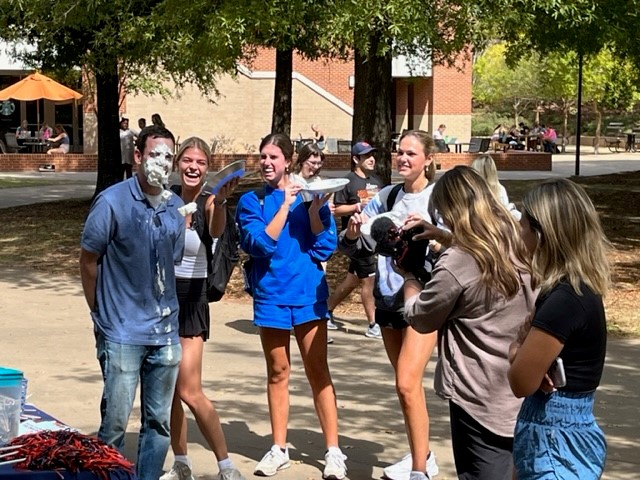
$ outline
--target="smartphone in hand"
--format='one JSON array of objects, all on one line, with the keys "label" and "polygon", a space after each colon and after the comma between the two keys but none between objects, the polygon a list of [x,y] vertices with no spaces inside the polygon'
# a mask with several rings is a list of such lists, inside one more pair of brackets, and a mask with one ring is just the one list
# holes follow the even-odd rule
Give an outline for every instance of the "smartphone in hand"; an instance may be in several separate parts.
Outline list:
[{"label": "smartphone in hand", "polygon": [[557,357],[552,364],[548,371],[548,375],[553,383],[555,388],[560,388],[566,386],[566,377],[562,359],[559,357]]}]

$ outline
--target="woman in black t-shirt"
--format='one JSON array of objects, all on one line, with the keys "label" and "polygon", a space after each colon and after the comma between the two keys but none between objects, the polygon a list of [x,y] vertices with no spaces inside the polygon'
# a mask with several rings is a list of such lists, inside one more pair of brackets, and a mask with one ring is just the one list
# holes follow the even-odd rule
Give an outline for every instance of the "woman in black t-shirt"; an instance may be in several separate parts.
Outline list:
[{"label": "woman in black t-shirt", "polygon": [[[608,287],[610,278],[607,251],[609,243],[604,234],[595,208],[583,189],[569,180],[561,179],[541,184],[528,193],[523,200],[522,231],[523,238],[532,255],[534,278],[541,289],[534,316],[523,329],[519,341],[511,345],[509,379],[514,395],[525,398],[519,414],[515,431],[513,454],[518,480],[563,479],[589,480],[601,478],[606,456],[606,438],[593,417],[594,396],[602,375],[606,350],[606,322],[602,298]],[[565,374],[560,376],[554,362],[561,357]]]}]

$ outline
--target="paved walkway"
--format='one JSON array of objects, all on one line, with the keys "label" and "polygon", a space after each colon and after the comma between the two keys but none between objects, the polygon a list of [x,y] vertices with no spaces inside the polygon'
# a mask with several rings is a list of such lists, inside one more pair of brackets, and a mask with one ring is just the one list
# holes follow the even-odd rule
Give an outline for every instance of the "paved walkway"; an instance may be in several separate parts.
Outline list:
[{"label": "paved walkway", "polygon": [[[44,410],[86,433],[95,433],[99,423],[99,404],[102,382],[95,352],[91,323],[78,280],[74,278],[52,277],[35,272],[0,268],[0,314],[2,329],[0,364],[22,369],[29,379],[30,399]],[[332,333],[335,343],[329,347],[330,363],[338,399],[341,445],[348,456],[349,478],[355,480],[379,479],[383,468],[407,452],[407,443],[394,385],[393,374],[381,342],[364,337],[364,319],[349,318],[341,320],[341,330]],[[271,445],[265,389],[265,373],[259,338],[251,322],[252,310],[249,301],[225,301],[212,305],[213,332],[206,345],[203,376],[204,388],[220,412],[232,458],[249,479],[254,465]],[[597,395],[596,414],[607,436],[609,449],[605,480],[626,480],[639,477],[640,461],[637,444],[640,404],[639,340],[610,339],[603,381]],[[321,478],[324,447],[297,347],[292,346],[291,407],[289,441],[293,463],[291,468],[278,474],[277,478],[284,480],[313,480]],[[424,378],[431,417],[432,448],[436,453],[441,472],[437,479],[450,480],[455,478],[449,433],[447,404],[433,394],[432,381],[435,361],[431,361]],[[192,417],[188,416],[188,444],[197,479],[214,480],[217,467]],[[134,409],[126,438],[128,456],[135,456],[136,436],[140,418],[138,409]]]}]

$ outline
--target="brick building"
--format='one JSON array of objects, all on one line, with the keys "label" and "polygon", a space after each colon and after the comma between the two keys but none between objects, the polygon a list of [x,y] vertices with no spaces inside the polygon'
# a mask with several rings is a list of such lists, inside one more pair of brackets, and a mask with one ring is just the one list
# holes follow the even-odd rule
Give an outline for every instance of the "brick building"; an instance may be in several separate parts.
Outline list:
[{"label": "brick building", "polygon": [[[270,131],[275,79],[275,50],[261,50],[251,65],[239,65],[237,76],[222,76],[217,85],[220,96],[211,101],[197,88],[188,86],[167,101],[158,96],[128,95],[123,103],[123,114],[128,117],[133,128],[137,128],[137,119],[144,116],[149,124],[152,113],[159,113],[169,129],[181,140],[196,134],[211,143],[217,142],[221,153],[256,151],[261,138]],[[447,125],[447,135],[466,141],[470,137],[472,104],[472,74],[470,66],[463,70],[438,66],[424,68],[418,77],[409,72],[404,59],[398,57],[394,62],[393,129],[398,132],[408,128],[419,128],[433,132],[441,122]],[[350,140],[353,109],[353,80],[354,66],[352,61],[325,60],[309,61],[296,54],[293,61],[292,115],[292,138],[311,136],[310,124],[317,123],[330,141],[327,148],[335,148],[336,140]],[[85,111],[86,132],[95,131],[95,114]],[[96,151],[95,137],[85,136],[85,152],[90,153]],[[173,85],[166,85],[169,90],[173,91]]]}]

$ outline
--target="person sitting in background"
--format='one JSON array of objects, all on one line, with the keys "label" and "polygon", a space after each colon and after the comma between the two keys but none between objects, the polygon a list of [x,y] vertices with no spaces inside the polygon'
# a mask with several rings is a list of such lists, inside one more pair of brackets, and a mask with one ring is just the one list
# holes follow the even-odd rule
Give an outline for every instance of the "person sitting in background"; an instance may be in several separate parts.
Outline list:
[{"label": "person sitting in background", "polygon": [[558,153],[557,142],[557,134],[554,128],[550,127],[547,127],[541,138],[544,151],[550,153]]},{"label": "person sitting in background", "polygon": [[446,128],[446,124],[440,124],[437,130],[433,134],[433,136],[437,150],[440,152],[446,152],[451,151],[446,143],[446,138],[444,134]]},{"label": "person sitting in background", "polygon": [[65,154],[69,153],[70,142],[67,134],[64,128],[61,124],[56,124],[55,127],[56,132],[56,136],[52,138],[48,138],[47,141],[52,144],[55,143],[59,143],[59,146],[51,148],[47,151],[47,154]]},{"label": "person sitting in background", "polygon": [[443,140],[445,139],[444,134],[446,128],[446,124],[440,124],[438,128],[433,134],[434,141],[435,140]]},{"label": "person sitting in background", "polygon": [[140,130],[144,129],[147,125],[146,120],[144,117],[142,117],[138,119],[138,126]]},{"label": "person sitting in background", "polygon": [[520,141],[520,131],[514,123],[507,133],[506,142],[511,148],[521,150],[519,149],[524,149],[524,145]]},{"label": "person sitting in background", "polygon": [[39,131],[38,134],[39,139],[46,141],[47,140],[53,135],[53,130],[50,128],[46,122],[42,124],[42,126]]},{"label": "person sitting in background", "polygon": [[24,140],[30,137],[30,133],[28,129],[28,122],[26,119],[22,121],[21,126],[17,127],[16,132],[16,138]]}]

